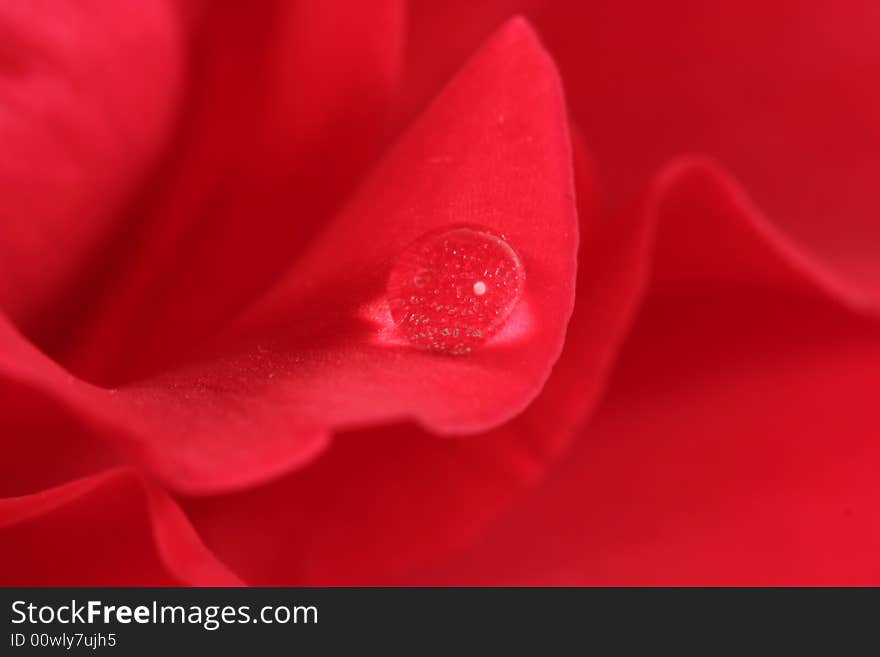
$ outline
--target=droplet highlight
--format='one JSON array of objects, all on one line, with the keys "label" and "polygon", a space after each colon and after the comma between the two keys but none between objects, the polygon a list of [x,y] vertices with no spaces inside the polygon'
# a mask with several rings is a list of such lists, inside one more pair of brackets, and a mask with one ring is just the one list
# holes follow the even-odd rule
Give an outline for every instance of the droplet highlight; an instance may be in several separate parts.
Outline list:
[{"label": "droplet highlight", "polygon": [[507,320],[521,297],[525,280],[525,272],[519,257],[503,237],[484,229],[472,227],[457,227],[429,233],[413,243],[402,252],[389,275],[387,290],[391,316],[400,332],[413,346],[452,355],[467,354],[483,345]]}]

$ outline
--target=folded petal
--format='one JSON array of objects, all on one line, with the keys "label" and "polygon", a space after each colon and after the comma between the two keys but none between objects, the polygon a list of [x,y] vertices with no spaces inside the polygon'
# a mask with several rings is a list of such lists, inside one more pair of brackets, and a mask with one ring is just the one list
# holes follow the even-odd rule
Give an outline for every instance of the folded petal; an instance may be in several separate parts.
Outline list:
[{"label": "folded petal", "polygon": [[[3,459],[0,459],[0,497],[16,497],[30,494],[103,471],[121,463],[123,458],[85,422],[58,403],[55,397],[39,387],[25,384],[8,369],[8,362],[0,355],[0,369],[4,372],[0,386],[0,415],[2,419],[2,441]],[[10,343],[0,338],[0,348],[9,349]]]},{"label": "folded petal", "polygon": [[[880,299],[824,264],[810,261],[772,231],[735,184],[707,162],[689,161],[673,164],[657,181],[633,221],[633,235],[643,234],[641,287],[645,290],[636,322],[615,369],[606,398],[578,442],[541,489],[477,545],[401,581],[406,583],[481,584],[581,584],[768,585],[877,584],[880,579],[880,491],[875,474],[880,465],[879,416],[874,393],[880,383]],[[629,293],[641,299],[638,284]]]},{"label": "folded petal", "polygon": [[607,255],[619,238],[597,219],[592,171],[584,146],[575,138],[574,151],[581,242],[576,283],[580,291],[568,329],[564,349],[540,395],[517,417],[495,430],[458,440],[444,440],[411,424],[387,425],[376,429],[346,432],[336,436],[332,448],[313,464],[273,484],[234,495],[186,500],[182,502],[204,540],[250,584],[382,585],[473,542],[542,477],[568,445],[598,397],[635,304],[614,275],[619,263]]},{"label": "folded petal", "polygon": [[492,0],[475,9],[472,2],[414,2],[411,11],[411,36],[406,87],[410,105],[418,108],[431,84],[455,68],[464,55],[512,11],[525,12],[559,65],[574,119],[582,128],[602,175],[603,201],[613,212],[626,207],[659,167],[682,153],[701,152],[721,161],[742,180],[760,206],[804,246],[865,286],[880,290],[880,268],[875,246],[880,242],[880,193],[876,175],[880,164],[880,123],[875,119],[880,102],[880,42],[876,35],[880,6],[869,0],[822,0],[817,2],[733,0],[699,3],[683,0],[659,3],[643,0],[575,2]]},{"label": "folded petal", "polygon": [[[29,444],[46,453],[50,467],[19,474],[21,490],[32,491],[42,482],[64,473],[87,474],[108,463],[134,462],[171,486],[183,490],[197,491],[232,488],[275,475],[311,460],[326,443],[325,431],[296,430],[296,408],[289,399],[279,398],[265,386],[264,371],[249,379],[241,370],[213,366],[122,389],[99,388],[74,377],[37,350],[8,321],[0,315],[0,376],[6,396],[0,401],[4,415],[15,419],[7,441],[17,452],[29,454]],[[73,463],[65,463],[61,457],[70,449],[79,453]],[[58,432],[73,427],[73,433]]]},{"label": "folded petal", "polygon": [[0,250],[0,308],[44,344],[54,346],[92,291],[75,285],[124,220],[116,215],[163,147],[180,89],[182,66],[180,25],[164,0],[152,0],[129,7],[115,3],[88,0],[72,2],[11,2],[0,8]]},{"label": "folded petal", "polygon": [[[415,418],[430,429],[443,433],[477,431],[499,424],[520,412],[541,388],[561,349],[573,303],[577,234],[570,141],[562,93],[552,64],[529,27],[518,19],[502,28],[458,75],[376,169],[355,198],[269,294],[252,307],[217,344],[236,339],[263,340],[267,349],[287,348],[298,355],[295,371],[288,374],[301,381],[299,393],[309,400],[303,410],[317,420],[343,428],[391,418]],[[397,332],[389,314],[388,278],[398,261],[414,241],[461,225],[501,236],[516,254],[526,275],[522,297],[505,328],[482,348],[457,359],[410,347],[405,333]]]},{"label": "folded petal", "polygon": [[[162,375],[115,389],[98,388],[75,379],[40,354],[9,326],[0,325],[0,371],[9,382],[42,392],[171,487],[191,493],[219,492],[265,481],[307,463],[324,447],[329,431],[412,418],[434,431],[449,433],[473,432],[495,426],[517,414],[538,394],[560,352],[572,306],[577,236],[568,132],[562,95],[552,64],[525,23],[515,21],[499,33],[460,74],[375,171],[370,182],[278,286],[232,329],[190,362]],[[528,273],[514,331],[463,357],[451,357],[415,348],[393,337],[384,286],[395,260],[413,239],[433,230],[462,223],[476,223],[506,237]]]},{"label": "folded petal", "polygon": [[175,503],[163,492],[125,469],[109,471],[28,496],[0,499],[0,581],[5,586],[76,586],[80,585],[179,586],[231,586],[241,583],[202,544]]},{"label": "folded petal", "polygon": [[210,3],[198,14],[192,46],[192,79],[186,115],[168,165],[139,209],[140,231],[126,244],[117,245],[117,268],[107,273],[110,284],[62,358],[69,367],[89,380],[116,384],[159,371],[176,361],[274,284],[345,200],[387,136],[390,106],[397,89],[404,33],[402,3],[398,0],[382,0],[368,4],[339,0],[325,2],[270,0],[258,3]]}]

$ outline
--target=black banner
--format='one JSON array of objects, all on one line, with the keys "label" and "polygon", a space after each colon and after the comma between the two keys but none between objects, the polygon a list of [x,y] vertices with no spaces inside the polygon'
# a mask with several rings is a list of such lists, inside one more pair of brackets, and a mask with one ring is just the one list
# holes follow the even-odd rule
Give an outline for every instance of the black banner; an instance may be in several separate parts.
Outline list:
[{"label": "black banner", "polygon": [[586,654],[601,645],[636,650],[694,642],[706,648],[736,645],[769,647],[768,637],[802,638],[838,618],[852,631],[864,620],[865,627],[874,627],[880,600],[877,590],[790,590],[509,588],[505,589],[419,588],[261,588],[243,589],[28,588],[1,589],[5,632],[0,654],[95,652],[109,655],[204,654],[215,649],[222,654],[290,654],[303,649],[309,654],[350,654],[394,648],[420,655],[430,648],[470,652],[478,649],[494,654],[503,649],[548,654]]}]

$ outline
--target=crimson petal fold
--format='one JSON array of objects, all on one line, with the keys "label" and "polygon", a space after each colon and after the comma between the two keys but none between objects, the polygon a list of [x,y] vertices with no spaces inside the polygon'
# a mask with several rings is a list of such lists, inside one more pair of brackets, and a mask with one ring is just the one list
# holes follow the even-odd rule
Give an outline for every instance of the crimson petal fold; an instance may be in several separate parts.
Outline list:
[{"label": "crimson petal fold", "polygon": [[177,505],[168,495],[130,470],[124,468],[107,471],[27,496],[0,499],[0,557],[4,566],[0,573],[0,580],[5,586],[42,585],[60,586],[103,585],[180,586],[236,586],[242,583],[206,549]]},{"label": "crimson petal fold", "polygon": [[[195,495],[227,491],[263,482],[306,464],[323,449],[331,431],[402,419],[414,419],[437,433],[464,433],[492,428],[518,414],[539,393],[561,349],[573,301],[577,236],[569,138],[562,92],[553,65],[527,24],[517,19],[501,30],[470,62],[380,164],[354,200],[294,267],[242,320],[189,363],[153,378],[111,389],[94,386],[72,376],[35,349],[9,322],[0,322],[0,373],[5,383],[41,392],[109,442],[121,456],[139,465],[173,489]],[[412,239],[439,227],[464,222],[478,224],[505,235],[523,262],[528,275],[521,310],[531,313],[531,322],[515,340],[493,344],[463,358],[449,358],[381,341],[382,334],[392,328],[381,317],[384,281],[395,257]],[[39,437],[40,418],[35,414],[32,428]]]},{"label": "crimson petal fold", "polygon": [[880,422],[874,392],[880,384],[880,300],[857,278],[806,254],[764,219],[736,183],[715,164],[699,157],[672,162],[655,179],[641,205],[619,222],[618,277],[630,301],[633,321],[609,382],[607,394],[573,448],[535,494],[497,524],[481,541],[399,581],[406,584],[755,585],[874,585],[880,580],[878,518],[880,451],[876,429]]}]

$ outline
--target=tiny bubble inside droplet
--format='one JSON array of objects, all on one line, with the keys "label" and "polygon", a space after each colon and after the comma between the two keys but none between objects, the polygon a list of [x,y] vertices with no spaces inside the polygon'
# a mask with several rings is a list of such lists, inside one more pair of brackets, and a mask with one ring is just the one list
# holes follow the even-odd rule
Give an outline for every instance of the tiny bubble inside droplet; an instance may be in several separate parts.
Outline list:
[{"label": "tiny bubble inside droplet", "polygon": [[[525,275],[520,259],[505,240],[488,230],[472,227],[456,227],[427,234],[402,252],[393,267],[388,280],[389,309],[398,329],[414,346],[455,355],[470,353],[485,342],[507,320],[522,294]],[[425,287],[431,291],[429,299],[422,295]]]}]

